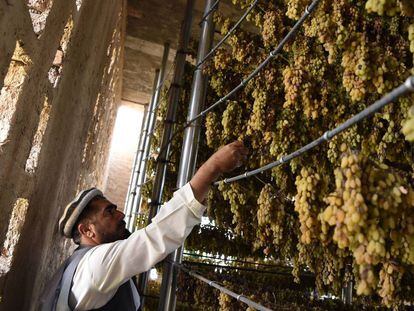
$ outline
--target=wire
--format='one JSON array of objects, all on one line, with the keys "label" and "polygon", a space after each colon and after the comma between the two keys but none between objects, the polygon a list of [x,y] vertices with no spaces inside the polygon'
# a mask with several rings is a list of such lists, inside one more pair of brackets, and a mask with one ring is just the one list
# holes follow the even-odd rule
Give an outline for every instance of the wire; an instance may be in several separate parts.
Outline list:
[{"label": "wire", "polygon": [[195,70],[199,69],[200,66],[215,53],[215,52],[228,38],[239,26],[246,18],[248,15],[258,3],[258,0],[255,0],[245,12],[242,16],[237,22],[227,33],[219,42],[216,46],[210,50],[210,51],[196,66]]},{"label": "wire", "polygon": [[282,156],[279,160],[268,164],[262,167],[231,178],[227,178],[221,181],[215,182],[214,185],[218,185],[222,182],[226,183],[226,184],[250,177],[265,171],[289,162],[293,159],[298,157],[323,143],[328,141],[350,127],[369,117],[400,97],[414,91],[414,75],[407,79],[404,83],[382,98],[359,113],[332,130],[326,132],[321,136],[315,140],[299,149],[286,156]]},{"label": "wire", "polygon": [[283,195],[282,191],[281,190],[277,190],[272,184],[264,181],[256,175],[253,176],[264,185],[269,185],[272,189],[274,191],[273,196],[273,198],[279,198],[285,200],[287,202],[288,202],[292,203],[292,199],[289,199],[287,196]]},{"label": "wire", "polygon": [[242,294],[238,294],[202,276],[196,272],[193,271],[188,269],[182,265],[174,262],[172,264],[183,271],[192,276],[206,283],[210,286],[215,288],[224,293],[232,297],[237,299],[239,301],[244,303],[257,310],[262,311],[272,311],[272,310],[252,301],[243,295]]}]

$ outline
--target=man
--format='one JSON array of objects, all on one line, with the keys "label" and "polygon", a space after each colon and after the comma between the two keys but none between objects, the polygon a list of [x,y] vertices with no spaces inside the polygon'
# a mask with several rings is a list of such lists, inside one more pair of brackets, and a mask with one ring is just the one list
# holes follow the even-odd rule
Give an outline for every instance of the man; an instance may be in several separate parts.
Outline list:
[{"label": "man", "polygon": [[125,229],[124,214],[116,209],[116,205],[107,200],[99,190],[94,188],[82,192],[67,207],[59,223],[59,229],[64,236],[72,239],[80,246],[58,271],[47,290],[42,302],[42,310],[89,310],[93,309],[106,310],[138,310],[140,305],[138,293],[130,278],[147,270],[163,259],[182,244],[195,225],[199,224],[206,207],[201,204],[205,199],[211,183],[217,179],[219,175],[240,166],[247,156],[247,150],[241,142],[234,142],[221,148],[202,165],[188,184],[174,193],[173,198],[164,205],[151,224],[126,238]]}]

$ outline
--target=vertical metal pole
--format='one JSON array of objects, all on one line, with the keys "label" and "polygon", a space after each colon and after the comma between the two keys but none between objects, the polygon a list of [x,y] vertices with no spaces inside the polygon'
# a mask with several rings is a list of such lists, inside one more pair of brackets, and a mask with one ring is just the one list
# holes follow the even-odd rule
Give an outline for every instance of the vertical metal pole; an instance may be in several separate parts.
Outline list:
[{"label": "vertical metal pole", "polygon": [[352,281],[348,281],[344,287],[342,289],[342,302],[346,305],[352,305],[353,283]]},{"label": "vertical metal pole", "polygon": [[135,216],[138,212],[140,206],[141,200],[141,187],[145,181],[146,175],[147,160],[148,161],[152,137],[154,129],[157,111],[159,105],[159,101],[162,89],[162,85],[164,81],[165,75],[169,52],[169,43],[165,43],[162,61],[155,91],[152,105],[152,109],[148,113],[148,131],[146,134],[146,138],[143,150],[141,163],[140,167],[140,171],[138,175],[137,184],[135,190],[136,194],[135,199],[132,205],[131,219],[129,223],[128,230],[132,232],[135,230]]},{"label": "vertical metal pole", "polygon": [[125,209],[126,226],[130,231],[131,223],[133,223],[132,211],[136,198],[137,192],[136,192],[139,176],[142,171],[142,161],[143,157],[144,147],[146,143],[149,124],[150,111],[153,110],[154,104],[154,99],[158,80],[159,74],[158,68],[155,72],[155,76],[153,86],[153,92],[151,98],[150,104],[145,109],[142,130],[140,139],[135,157],[133,169],[131,176],[131,185],[128,191]]},{"label": "vertical metal pole", "polygon": [[[190,39],[194,4],[196,0],[188,0],[186,6],[184,20],[181,29],[179,45],[175,59],[175,67],[173,79],[168,97],[168,103],[166,115],[164,122],[164,128],[160,146],[161,153],[157,157],[156,173],[151,197],[150,210],[148,220],[148,224],[151,223],[152,219],[157,213],[159,208],[162,203],[162,194],[164,186],[168,157],[171,144],[171,138],[173,134],[173,128],[176,121],[177,110],[183,81],[187,51]],[[138,291],[143,294],[145,293],[148,277],[148,272],[143,272],[138,279]],[[142,307],[144,304],[144,300],[142,297],[141,302]]]},{"label": "vertical metal pole", "polygon": [[[196,162],[200,130],[200,118],[184,131],[183,145],[177,182],[177,187],[180,188],[186,184],[194,174]],[[173,264],[169,263],[169,259],[180,264],[182,260],[183,247],[179,247],[174,253],[169,255],[168,259],[165,263],[161,289],[161,297],[158,309],[160,311],[171,311],[175,310],[176,301],[177,271]],[[203,73],[201,66],[195,70],[193,79],[191,96],[187,120],[192,119],[202,111],[204,104],[206,94],[207,82],[207,78]],[[199,63],[211,49],[214,33],[213,14],[211,14],[203,21],[197,57],[197,63]],[[209,11],[213,4],[213,0],[206,0],[205,12]]]},{"label": "vertical metal pole", "polygon": [[145,135],[146,123],[148,111],[148,106],[151,104],[145,104],[144,107],[144,111],[142,120],[141,125],[138,144],[134,159],[130,180],[128,185],[128,189],[126,197],[124,211],[125,215],[129,215],[130,217],[131,212],[132,200],[132,196],[136,194],[131,190],[136,187],[136,183],[138,175],[137,172],[139,171],[137,166],[140,153],[142,153],[143,149],[143,144]]},{"label": "vertical metal pole", "polygon": [[[351,278],[350,280],[348,275],[348,280],[343,285],[342,289],[341,298],[342,302],[346,305],[350,305],[352,304],[353,286],[353,282]],[[346,274],[350,274],[352,270],[352,268],[350,264],[347,264],[345,268],[345,272]]]}]

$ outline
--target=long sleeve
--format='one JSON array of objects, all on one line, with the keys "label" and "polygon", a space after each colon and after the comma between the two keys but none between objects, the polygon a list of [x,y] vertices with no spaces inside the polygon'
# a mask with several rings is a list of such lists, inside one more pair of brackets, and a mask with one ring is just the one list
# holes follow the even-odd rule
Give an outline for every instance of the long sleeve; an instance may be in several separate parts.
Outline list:
[{"label": "long sleeve", "polygon": [[184,187],[175,192],[173,198],[164,204],[157,216],[153,218],[152,223],[146,227],[133,233],[128,239],[100,245],[90,250],[81,260],[75,273],[71,293],[76,302],[76,310],[85,310],[98,308],[106,304],[113,296],[120,285],[133,276],[148,270],[181,245],[189,234],[194,226],[199,224],[206,207],[198,202],[194,197],[190,184],[186,184]]}]

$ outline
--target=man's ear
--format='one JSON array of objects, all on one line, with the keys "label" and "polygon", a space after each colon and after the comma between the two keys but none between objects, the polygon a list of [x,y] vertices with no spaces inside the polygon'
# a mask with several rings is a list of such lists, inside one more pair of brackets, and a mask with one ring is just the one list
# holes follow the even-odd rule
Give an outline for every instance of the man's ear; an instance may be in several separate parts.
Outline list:
[{"label": "man's ear", "polygon": [[91,225],[90,223],[79,223],[78,226],[78,230],[82,236],[84,236],[88,238],[93,238],[95,235],[94,231],[92,230]]}]

